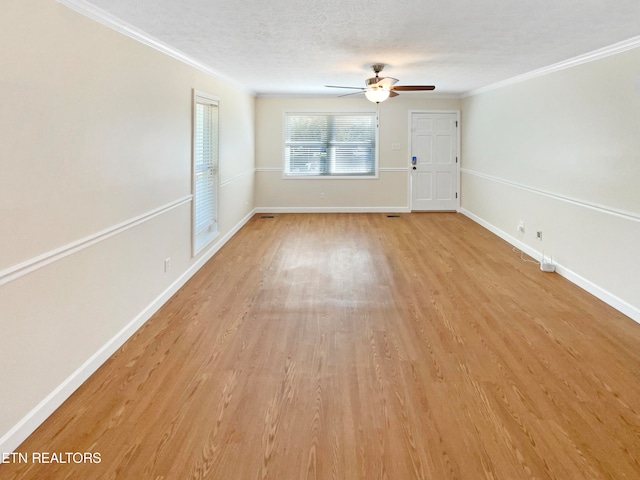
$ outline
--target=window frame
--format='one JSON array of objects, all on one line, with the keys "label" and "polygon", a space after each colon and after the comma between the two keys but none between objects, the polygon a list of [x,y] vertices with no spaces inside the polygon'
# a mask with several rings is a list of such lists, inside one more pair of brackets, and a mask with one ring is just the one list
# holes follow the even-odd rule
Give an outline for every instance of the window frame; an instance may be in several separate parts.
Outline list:
[{"label": "window frame", "polygon": [[[193,89],[192,94],[192,125],[191,166],[192,188],[192,219],[191,224],[192,254],[193,258],[203,251],[219,234],[219,203],[220,181],[220,99],[216,96],[199,90]],[[210,105],[215,105],[217,117],[215,123],[215,151],[212,152],[214,157],[213,174],[215,178],[212,183],[212,188],[216,190],[212,197],[214,202],[212,222],[207,228],[208,231],[204,233],[197,231],[197,198],[198,194],[197,185],[197,178],[199,174],[196,158],[197,128],[196,129],[197,117],[197,104]]]},{"label": "window frame", "polygon": [[[343,180],[347,179],[354,180],[369,180],[379,178],[379,156],[380,152],[379,137],[379,116],[376,110],[350,110],[346,111],[326,110],[283,110],[282,121],[282,178],[288,180]],[[359,175],[322,174],[306,175],[296,175],[288,174],[287,169],[287,160],[286,156],[287,142],[286,122],[289,115],[294,116],[314,115],[333,116],[365,115],[373,117],[375,122],[374,169],[373,174]]]}]

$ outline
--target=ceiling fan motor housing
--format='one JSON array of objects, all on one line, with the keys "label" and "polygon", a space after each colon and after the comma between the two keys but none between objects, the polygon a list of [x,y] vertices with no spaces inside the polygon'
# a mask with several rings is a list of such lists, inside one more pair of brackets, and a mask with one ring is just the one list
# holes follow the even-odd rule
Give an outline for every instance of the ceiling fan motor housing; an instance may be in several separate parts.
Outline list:
[{"label": "ceiling fan motor housing", "polygon": [[380,77],[378,75],[384,68],[385,64],[375,64],[371,66],[371,67],[374,72],[376,76],[374,77],[369,78],[365,80],[365,84],[367,87],[372,86],[376,84],[380,81]]}]

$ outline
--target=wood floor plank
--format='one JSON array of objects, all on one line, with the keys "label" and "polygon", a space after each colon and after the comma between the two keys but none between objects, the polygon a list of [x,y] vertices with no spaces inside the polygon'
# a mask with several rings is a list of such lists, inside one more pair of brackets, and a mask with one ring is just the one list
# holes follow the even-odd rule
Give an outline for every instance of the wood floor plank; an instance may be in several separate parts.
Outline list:
[{"label": "wood floor plank", "polygon": [[0,465],[1,479],[467,479],[640,479],[640,326],[556,274],[543,273],[505,242],[459,214],[403,214],[392,219],[382,214],[279,214],[269,219],[256,216],[19,448],[18,452],[100,452],[100,464],[40,464],[32,462]]}]

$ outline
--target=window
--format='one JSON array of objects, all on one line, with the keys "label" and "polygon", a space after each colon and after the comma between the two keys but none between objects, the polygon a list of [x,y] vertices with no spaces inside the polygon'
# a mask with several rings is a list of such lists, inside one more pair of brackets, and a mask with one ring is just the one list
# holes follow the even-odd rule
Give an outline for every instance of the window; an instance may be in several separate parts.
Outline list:
[{"label": "window", "polygon": [[193,252],[194,256],[204,248],[218,233],[218,182],[219,150],[218,115],[218,98],[194,90],[193,101],[193,112],[192,181],[193,197],[192,232]]},{"label": "window", "polygon": [[321,176],[372,177],[377,175],[377,121],[375,113],[296,113],[286,112],[285,119],[284,175],[290,177],[317,177]]}]

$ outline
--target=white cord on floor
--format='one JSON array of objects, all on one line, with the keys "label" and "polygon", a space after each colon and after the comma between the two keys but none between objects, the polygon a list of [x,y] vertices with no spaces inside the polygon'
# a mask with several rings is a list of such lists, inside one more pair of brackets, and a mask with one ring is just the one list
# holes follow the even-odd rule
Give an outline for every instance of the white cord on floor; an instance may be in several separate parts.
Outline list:
[{"label": "white cord on floor", "polygon": [[519,249],[513,246],[512,251],[516,252],[520,252],[520,257],[522,261],[530,263],[538,264],[540,262],[538,262],[534,260],[530,260],[524,257],[524,252]]}]

